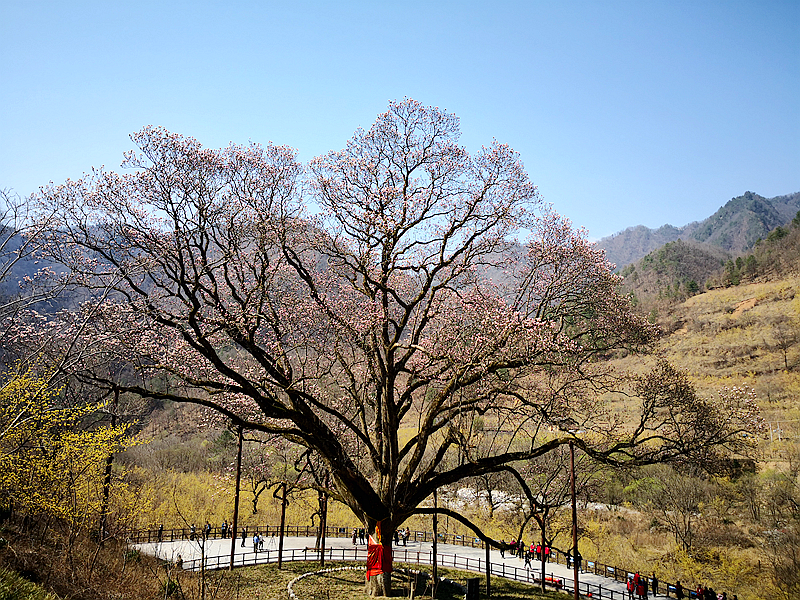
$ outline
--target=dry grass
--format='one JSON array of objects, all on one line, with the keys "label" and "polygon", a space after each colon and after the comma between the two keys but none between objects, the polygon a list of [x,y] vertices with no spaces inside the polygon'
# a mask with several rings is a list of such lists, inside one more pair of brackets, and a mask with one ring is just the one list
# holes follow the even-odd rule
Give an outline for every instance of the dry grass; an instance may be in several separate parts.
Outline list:
[{"label": "dry grass", "polygon": [[[235,592],[239,597],[251,600],[285,600],[288,583],[302,573],[320,571],[319,567],[301,563],[288,563],[281,572],[273,565],[238,570],[228,576],[226,593]],[[338,600],[344,598],[351,600],[373,600],[364,591],[364,570],[334,570],[303,578],[296,582],[293,588],[298,597],[304,600]],[[568,596],[551,592],[544,594],[531,586],[498,578],[492,578],[492,598],[496,600],[519,600],[528,599],[565,600]],[[436,593],[439,600],[459,600],[463,598],[463,588],[443,582]],[[468,573],[442,568],[439,575],[464,586],[466,578],[476,577],[475,573]],[[408,597],[407,582],[401,577],[397,577],[392,584],[395,597]],[[430,589],[426,588],[415,596],[421,600],[430,599]],[[348,565],[344,563],[335,563],[329,568],[334,569]],[[403,569],[405,565],[395,565],[399,569]]]}]

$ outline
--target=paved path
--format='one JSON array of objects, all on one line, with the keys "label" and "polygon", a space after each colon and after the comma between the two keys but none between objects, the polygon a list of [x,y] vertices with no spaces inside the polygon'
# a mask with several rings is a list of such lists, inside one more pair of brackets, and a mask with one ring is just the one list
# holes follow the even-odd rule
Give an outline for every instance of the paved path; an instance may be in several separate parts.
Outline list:
[{"label": "paved path", "polygon": [[[185,564],[193,560],[199,560],[201,556],[200,544],[195,541],[182,540],[170,542],[135,544],[144,553],[175,562],[180,554]],[[265,538],[263,552],[253,553],[252,538],[247,539],[243,548],[239,539],[235,543],[236,562],[273,562],[277,560],[278,537]],[[591,573],[583,572],[579,577],[582,594],[586,583],[596,590],[596,586],[602,587],[602,598],[626,599],[625,583]],[[480,563],[485,570],[485,549],[440,543],[437,550],[440,556],[454,556],[470,561],[470,571]],[[524,577],[524,560],[510,557],[502,557],[498,550],[490,550],[493,576],[501,576],[504,568],[509,578]],[[210,539],[206,541],[205,554],[208,564],[228,565],[231,548],[231,539]],[[432,548],[432,542],[414,542],[409,540],[407,546],[394,546],[395,562],[403,562],[403,554],[407,551],[410,557],[419,556],[421,562],[428,561]],[[317,538],[311,537],[285,537],[284,542],[284,560],[288,561],[293,550],[297,557],[305,555],[304,549],[313,548]],[[546,571],[548,577],[562,578],[567,586],[572,588],[573,572],[564,565],[548,562]],[[354,548],[350,538],[326,538],[326,552],[332,548],[334,561],[338,552],[351,552]],[[541,574],[541,563],[533,559],[530,574],[531,578]],[[364,551],[366,546],[358,544],[357,549]],[[450,566],[445,558],[444,567]],[[596,591],[594,597],[599,597]],[[659,598],[666,597],[660,594]]]}]

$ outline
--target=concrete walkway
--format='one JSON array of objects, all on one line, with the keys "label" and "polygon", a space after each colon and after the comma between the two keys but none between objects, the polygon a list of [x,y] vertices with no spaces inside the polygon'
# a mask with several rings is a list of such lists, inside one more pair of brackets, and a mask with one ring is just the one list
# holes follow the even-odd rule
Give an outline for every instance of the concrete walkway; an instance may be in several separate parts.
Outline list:
[{"label": "concrete walkway", "polygon": [[[201,557],[201,544],[197,541],[181,541],[134,544],[134,546],[146,554],[174,562],[181,556],[185,568],[191,567],[191,561],[199,561]],[[439,564],[445,567],[453,567],[454,557],[458,557],[456,569],[485,572],[485,549],[438,543]],[[615,600],[625,600],[627,596],[625,583],[591,573],[583,572],[579,577],[581,593],[585,593],[585,584],[589,584],[594,598],[611,598]],[[261,552],[253,553],[252,538],[246,539],[244,548],[237,538],[235,545],[235,564],[258,564],[277,561],[278,537],[266,537]],[[523,580],[527,577],[523,559],[509,556],[502,557],[498,550],[489,550],[493,577],[506,575],[509,579]],[[318,560],[318,555],[313,549],[316,537],[284,537],[283,561],[297,560],[304,558]],[[210,539],[205,541],[205,553],[207,568],[226,567],[230,562],[231,539]],[[432,551],[432,542],[414,542],[409,540],[407,546],[394,546],[394,562],[404,562],[404,556],[408,553],[408,561],[429,564]],[[352,556],[353,548],[359,549],[358,559],[365,561],[367,546],[358,544],[354,547],[350,538],[326,538],[326,560],[337,561],[343,556]],[[562,564],[547,563],[546,576],[562,579],[567,588],[572,588],[573,571]],[[532,559],[529,578],[539,577],[541,573],[541,562]]]}]

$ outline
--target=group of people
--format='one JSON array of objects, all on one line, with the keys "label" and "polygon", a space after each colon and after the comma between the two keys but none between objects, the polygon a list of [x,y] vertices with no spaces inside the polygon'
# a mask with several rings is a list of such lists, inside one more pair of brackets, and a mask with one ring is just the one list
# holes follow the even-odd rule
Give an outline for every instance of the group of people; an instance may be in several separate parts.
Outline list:
[{"label": "group of people", "polygon": [[357,543],[364,544],[366,543],[366,530],[363,528],[353,528],[352,535],[352,542],[355,546]]},{"label": "group of people", "polygon": [[[628,598],[632,600],[635,594],[639,599],[648,598],[648,580],[637,572],[628,578],[627,584]],[[718,595],[712,588],[699,585],[696,589],[694,597],[698,600],[729,600],[726,591]],[[673,589],[676,599],[682,600],[688,597],[687,592],[682,585],[680,581],[677,581]],[[654,596],[658,593],[659,581],[654,573],[649,579],[649,585]],[[734,594],[730,600],[739,600]]]},{"label": "group of people", "polygon": [[[722,592],[721,594],[717,594],[714,589],[710,587],[706,587],[702,585],[698,585],[695,592],[697,600],[729,600],[726,592]],[[730,600],[738,600],[738,596],[734,594]],[[682,598],[684,597],[682,589],[681,591],[681,595],[676,597]],[[676,586],[681,584],[679,581]]]},{"label": "group of people", "polygon": [[508,544],[503,540],[501,540],[500,551],[504,559],[506,550],[510,551],[511,556],[516,556],[521,559],[525,559],[525,566],[530,568],[530,561],[535,558],[538,562],[542,560],[547,561],[550,559],[551,551],[551,547],[532,543],[527,548],[523,540],[513,540]]},{"label": "group of people", "polygon": [[[363,528],[353,528],[351,536],[352,544],[355,545],[359,543],[365,545],[368,535],[367,531]],[[406,546],[410,536],[410,532],[409,528],[394,530],[394,544],[399,546],[402,540],[402,545]]]},{"label": "group of people", "polygon": [[[202,529],[202,535],[203,539],[210,539],[213,529],[210,523],[207,521],[205,525]],[[197,527],[193,522],[190,527],[190,535],[189,539],[193,540],[197,539]],[[227,522],[226,524],[226,533],[227,531]]]},{"label": "group of people", "polygon": [[[629,576],[626,585],[629,599],[633,599],[634,593],[639,599],[648,597],[648,584],[647,579],[636,572],[633,576]],[[652,588],[652,592],[654,596],[658,593],[658,580],[654,573],[650,580]]]},{"label": "group of people", "polygon": [[406,546],[408,540],[410,536],[410,532],[409,528],[403,529],[395,530],[394,535],[394,541],[395,545],[400,545],[401,540],[403,546]]},{"label": "group of people", "polygon": [[[259,550],[263,551],[265,536],[255,533],[252,539],[253,547],[253,551],[257,553]],[[243,536],[243,543],[245,538]]]},{"label": "group of people", "polygon": [[[234,528],[225,519],[219,527],[219,537],[225,539],[234,536]],[[211,524],[207,521],[202,530],[203,539],[208,539],[212,538],[215,531]],[[190,527],[190,532],[189,539],[194,540],[198,538],[197,529],[196,525],[193,522]],[[247,536],[247,527],[245,526],[239,529],[242,540],[242,546],[244,546],[244,540]],[[162,528],[159,531],[159,537],[161,534]]]},{"label": "group of people", "polygon": [[[219,529],[221,538],[225,539],[234,535],[234,531],[233,526],[229,526],[228,521],[223,521]],[[257,533],[252,537],[253,548],[254,552],[258,552],[259,550],[263,550],[264,542],[264,536]],[[210,539],[213,529],[208,520],[202,530],[203,539]],[[245,547],[245,543],[248,537],[247,526],[240,527],[241,547]],[[193,522],[190,528],[190,540],[195,540],[197,537],[197,530],[196,526]]]}]

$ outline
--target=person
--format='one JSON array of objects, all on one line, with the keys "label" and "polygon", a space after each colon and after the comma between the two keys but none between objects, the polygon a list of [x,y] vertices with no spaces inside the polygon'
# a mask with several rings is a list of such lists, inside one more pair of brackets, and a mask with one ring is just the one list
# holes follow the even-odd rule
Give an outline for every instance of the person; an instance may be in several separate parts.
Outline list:
[{"label": "person", "polygon": [[265,536],[261,535],[259,537],[259,550],[263,550],[264,543],[265,539]]},{"label": "person", "polygon": [[523,558],[525,548],[525,544],[523,540],[521,538],[518,543],[517,550],[517,555],[519,559]]},{"label": "person", "polygon": [[183,560],[181,554],[178,554],[177,557],[176,564],[176,568],[178,569],[182,569],[183,567]]},{"label": "person", "polygon": [[410,530],[407,526],[404,532],[404,546],[408,545],[407,544],[407,542],[410,536]]},{"label": "person", "polygon": [[675,594],[677,599],[679,600],[683,600],[684,596],[684,592],[683,587],[679,579],[676,583],[675,588]]},{"label": "person", "polygon": [[541,544],[537,544],[535,548],[535,553],[537,562],[542,560],[542,548]]},{"label": "person", "polygon": [[655,573],[653,573],[651,579],[651,586],[653,594],[653,596],[656,596],[658,592],[658,581],[657,577]]},{"label": "person", "polygon": [[192,523],[190,529],[190,541],[192,541],[195,539],[196,533],[196,527],[194,523]]},{"label": "person", "polygon": [[209,539],[211,535],[211,532],[212,528],[210,524],[211,523],[207,521],[205,528],[205,532],[204,539]]},{"label": "person", "polygon": [[259,548],[259,537],[258,533],[255,533],[253,537],[253,548],[255,553],[257,553]]},{"label": "person", "polygon": [[352,535],[352,544],[355,545],[356,545],[357,541],[358,532],[357,528],[353,528]]},{"label": "person", "polygon": [[632,577],[629,576],[627,580],[626,588],[627,588],[629,600],[633,600],[634,585]]},{"label": "person", "polygon": [[572,549],[569,549],[566,555],[566,566],[568,569],[571,568],[572,564]]},{"label": "person", "polygon": [[505,543],[504,539],[501,539],[500,546],[500,550],[501,558],[504,558],[505,550],[506,543]]},{"label": "person", "polygon": [[224,520],[221,525],[220,530],[221,528],[221,536],[224,540],[227,536],[227,531],[228,525],[226,520]]},{"label": "person", "polygon": [[163,538],[163,532],[164,528],[163,524],[160,524],[158,530],[158,542],[162,542]]},{"label": "person", "polygon": [[361,544],[364,544],[366,535],[365,534],[365,530],[364,528],[360,528],[359,531],[359,539]]},{"label": "person", "polygon": [[575,556],[574,558],[578,571],[582,573],[582,557],[580,553],[576,550]]},{"label": "person", "polygon": [[642,592],[643,582],[642,577],[637,570],[633,577],[633,591],[637,593],[635,594],[641,598],[644,594]]},{"label": "person", "polygon": [[543,550],[544,554],[544,560],[545,562],[549,562],[549,558],[551,551],[550,547],[549,546],[545,546]]},{"label": "person", "polygon": [[395,545],[399,545],[399,535],[398,530],[395,530],[394,533],[394,543]]},{"label": "person", "polygon": [[247,536],[247,527],[243,525],[241,532],[241,547],[245,547],[245,543]]},{"label": "person", "polygon": [[524,562],[524,566],[527,570],[531,568],[531,552],[527,551],[528,552],[525,552]]}]

